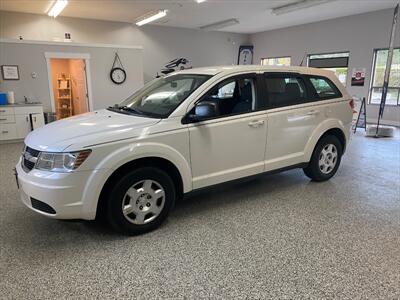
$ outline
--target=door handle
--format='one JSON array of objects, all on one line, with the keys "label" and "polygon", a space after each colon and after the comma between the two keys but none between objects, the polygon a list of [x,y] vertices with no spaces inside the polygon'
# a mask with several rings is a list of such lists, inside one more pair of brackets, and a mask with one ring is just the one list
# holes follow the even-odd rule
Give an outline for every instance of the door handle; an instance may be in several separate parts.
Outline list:
[{"label": "door handle", "polygon": [[311,116],[318,115],[319,113],[319,111],[317,110],[312,110],[308,112],[307,111],[306,115]]},{"label": "door handle", "polygon": [[255,128],[263,125],[264,124],[264,120],[255,120],[250,122],[247,124],[251,127]]}]

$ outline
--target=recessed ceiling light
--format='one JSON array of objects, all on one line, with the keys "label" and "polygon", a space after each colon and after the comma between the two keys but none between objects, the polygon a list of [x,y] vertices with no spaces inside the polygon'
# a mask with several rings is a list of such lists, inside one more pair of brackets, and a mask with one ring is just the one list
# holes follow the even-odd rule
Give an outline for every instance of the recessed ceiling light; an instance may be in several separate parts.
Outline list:
[{"label": "recessed ceiling light", "polygon": [[144,15],[142,19],[136,23],[137,26],[141,26],[154,21],[161,18],[165,17],[167,14],[167,10],[161,10],[159,11]]},{"label": "recessed ceiling light", "polygon": [[62,11],[67,5],[68,4],[68,0],[56,0],[51,7],[48,13],[48,17],[49,16],[56,18]]},{"label": "recessed ceiling light", "polygon": [[205,0],[194,0],[198,3],[201,3],[207,1]]}]

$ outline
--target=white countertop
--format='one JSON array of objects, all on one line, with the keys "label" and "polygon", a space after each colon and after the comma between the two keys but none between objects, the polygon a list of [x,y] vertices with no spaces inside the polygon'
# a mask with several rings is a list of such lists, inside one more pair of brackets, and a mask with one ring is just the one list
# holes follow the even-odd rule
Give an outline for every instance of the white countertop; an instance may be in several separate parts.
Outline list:
[{"label": "white countertop", "polygon": [[43,106],[43,104],[41,103],[28,103],[21,102],[17,103],[11,104],[0,105],[0,107],[15,107],[32,106]]}]

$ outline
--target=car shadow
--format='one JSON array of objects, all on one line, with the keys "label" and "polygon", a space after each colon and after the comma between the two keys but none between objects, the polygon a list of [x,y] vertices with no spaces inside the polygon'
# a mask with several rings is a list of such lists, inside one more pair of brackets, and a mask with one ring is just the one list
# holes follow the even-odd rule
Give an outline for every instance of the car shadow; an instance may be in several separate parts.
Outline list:
[{"label": "car shadow", "polygon": [[192,192],[176,203],[173,213],[174,217],[178,218],[199,213],[203,213],[208,210],[212,210],[229,206],[239,205],[245,202],[248,204],[253,201],[257,201],[261,198],[265,201],[273,200],[270,196],[285,190],[294,189],[297,187],[302,187],[306,184],[315,184],[302,174],[302,170],[292,170],[274,174],[264,174],[250,177],[230,182],[224,183]]},{"label": "car shadow", "polygon": [[[157,230],[153,231],[154,236],[161,230],[168,230],[168,226],[175,226],[177,222],[185,222],[185,219],[226,207],[230,207],[250,204],[254,201],[274,201],[274,195],[280,194],[285,191],[295,193],[297,189],[303,189],[305,184],[317,184],[312,182],[299,170],[292,170],[276,174],[265,174],[217,185],[192,192],[176,203],[169,219]],[[32,218],[24,219],[28,228],[25,227],[20,238],[11,238],[14,242],[15,246],[21,246],[28,240],[32,238],[36,238],[36,243],[31,244],[31,248],[39,241],[48,245],[50,244],[54,247],[63,247],[63,244],[75,244],[96,242],[101,241],[110,242],[123,240],[131,237],[115,233],[105,221],[99,220],[92,221],[76,220],[56,220],[48,219],[32,213]],[[152,233],[145,234],[151,238]],[[15,215],[16,219],[21,215]],[[25,242],[21,242],[24,238]]]}]

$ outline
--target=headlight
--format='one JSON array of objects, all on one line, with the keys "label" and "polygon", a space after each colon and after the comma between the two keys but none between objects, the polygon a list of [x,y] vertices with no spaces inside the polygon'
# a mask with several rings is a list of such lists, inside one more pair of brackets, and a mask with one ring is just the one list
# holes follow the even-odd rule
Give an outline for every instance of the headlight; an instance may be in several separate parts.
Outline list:
[{"label": "headlight", "polygon": [[91,152],[91,150],[86,150],[84,151],[75,152],[67,153],[60,153],[40,152],[36,163],[35,168],[37,169],[56,172],[70,172],[77,169],[83,162],[87,159]]}]

